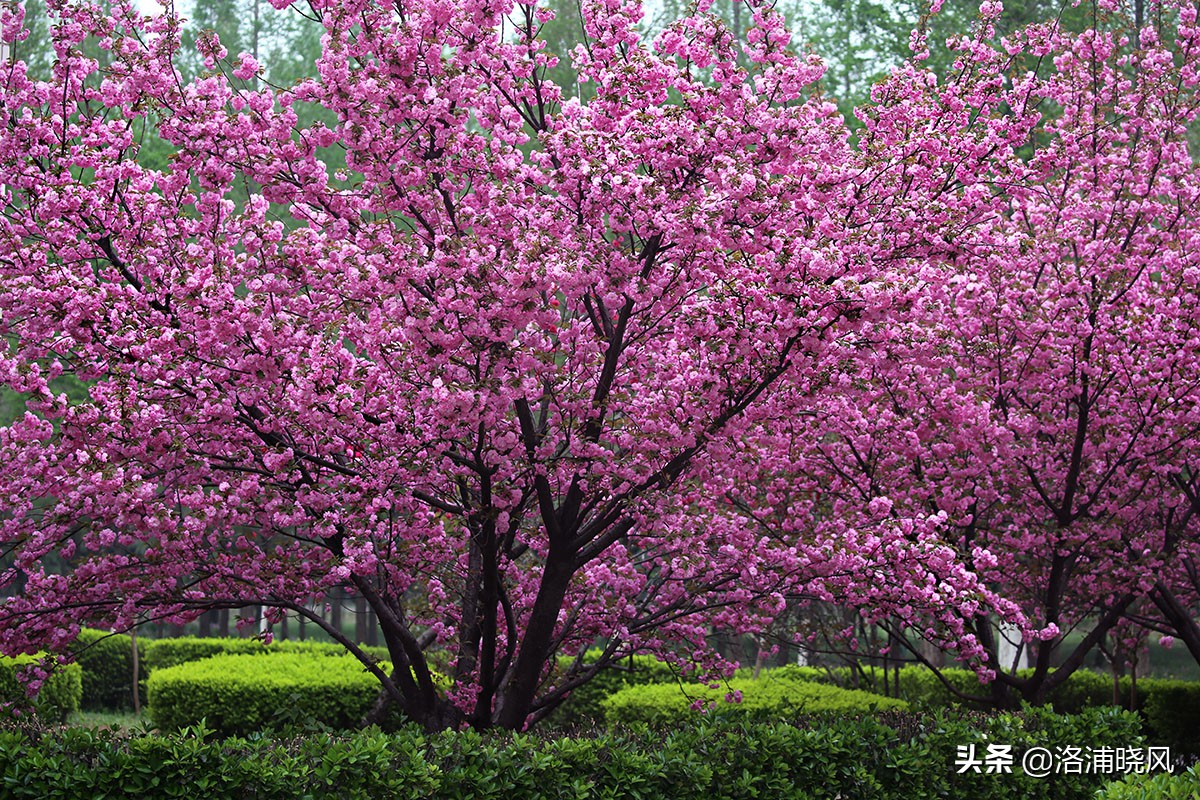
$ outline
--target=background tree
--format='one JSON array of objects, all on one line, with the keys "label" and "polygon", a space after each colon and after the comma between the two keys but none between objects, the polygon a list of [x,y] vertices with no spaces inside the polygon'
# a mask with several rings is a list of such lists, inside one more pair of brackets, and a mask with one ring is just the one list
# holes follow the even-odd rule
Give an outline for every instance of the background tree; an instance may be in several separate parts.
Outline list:
[{"label": "background tree", "polygon": [[[1014,663],[1001,661],[1001,628],[980,614],[969,625],[997,676],[995,702],[1011,702],[1013,697],[1041,703],[1133,611],[1139,598],[1152,595],[1165,613],[1172,606],[1173,586],[1192,597],[1186,570],[1196,541],[1195,492],[1188,464],[1194,463],[1199,375],[1194,202],[1200,183],[1186,143],[1197,109],[1194,80],[1176,61],[1191,57],[1195,34],[1185,21],[1179,42],[1164,46],[1150,27],[1123,40],[1125,22],[1075,36],[1054,25],[1033,26],[1019,34],[1040,59],[1041,71],[1019,79],[1027,64],[978,40],[966,61],[975,72],[952,76],[944,85],[905,74],[905,86],[938,87],[929,105],[909,104],[906,117],[868,119],[862,147],[895,154],[901,187],[939,185],[926,175],[940,172],[960,200],[976,205],[976,219],[987,220],[969,230],[941,229],[945,249],[913,266],[914,297],[898,323],[895,317],[867,333],[832,380],[831,405],[799,419],[786,443],[792,461],[805,466],[799,477],[772,460],[775,483],[768,485],[798,505],[787,508],[788,519],[815,519],[818,537],[824,526],[862,519],[864,525],[881,512],[908,517],[925,510],[946,514],[945,538],[996,592],[1019,603],[1030,623],[1047,633],[1017,644],[1029,651],[1033,672],[1019,675]],[[937,109],[960,98],[975,134],[939,144],[937,161],[917,155],[892,125],[945,126],[912,108]],[[1051,106],[1057,110],[1028,131],[1037,148],[1028,159],[1013,158],[1004,136],[1013,129],[1038,119],[1031,110]],[[884,624],[928,636],[910,608]],[[1152,100],[1165,84],[1187,87],[1167,101]],[[1175,617],[1183,629],[1194,601],[1181,602]],[[1126,51],[1119,43],[1140,39],[1141,45]]]}]

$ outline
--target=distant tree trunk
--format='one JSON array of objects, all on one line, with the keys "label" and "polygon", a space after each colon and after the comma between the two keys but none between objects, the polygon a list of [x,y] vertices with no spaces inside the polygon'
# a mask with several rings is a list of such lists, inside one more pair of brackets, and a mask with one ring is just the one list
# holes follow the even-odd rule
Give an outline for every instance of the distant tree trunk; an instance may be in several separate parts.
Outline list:
[{"label": "distant tree trunk", "polygon": [[1177,638],[1182,641],[1196,662],[1200,664],[1200,628],[1191,610],[1182,603],[1175,592],[1162,581],[1158,581],[1151,595],[1151,599],[1172,627]]},{"label": "distant tree trunk", "polygon": [[229,609],[220,609],[218,612],[218,635],[223,638],[229,637]]},{"label": "distant tree trunk", "polygon": [[355,595],[355,636],[354,638],[357,643],[365,643],[367,636],[367,626],[368,622],[367,603],[365,598],[361,594]]},{"label": "distant tree trunk", "polygon": [[199,636],[203,638],[211,637],[212,631],[213,615],[215,612],[208,611],[201,613],[198,619]]},{"label": "distant tree trunk", "polygon": [[939,669],[945,667],[945,652],[936,645],[923,639],[918,642],[918,651],[922,658],[934,667]]},{"label": "distant tree trunk", "polygon": [[132,698],[133,710],[135,715],[140,715],[141,711],[140,698],[140,677],[139,673],[140,669],[140,664],[138,644],[136,632],[136,628],[130,629],[131,653],[131,668]]},{"label": "distant tree trunk", "polygon": [[757,680],[769,657],[769,651],[765,644],[765,641],[756,637],[755,639],[757,647],[756,656],[753,671],[753,678]]},{"label": "distant tree trunk", "polygon": [[345,591],[340,587],[336,587],[328,594],[329,621],[332,627],[340,633],[343,632],[342,605],[345,599]]},{"label": "distant tree trunk", "polygon": [[377,616],[374,608],[368,606],[367,615],[366,644],[373,647],[378,645],[378,631]]}]

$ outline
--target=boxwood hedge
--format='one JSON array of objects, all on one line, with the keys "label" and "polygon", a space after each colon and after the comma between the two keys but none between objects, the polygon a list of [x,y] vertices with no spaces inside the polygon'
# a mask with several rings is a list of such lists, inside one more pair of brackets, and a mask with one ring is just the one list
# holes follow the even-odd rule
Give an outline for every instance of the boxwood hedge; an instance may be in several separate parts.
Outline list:
[{"label": "boxwood hedge", "polygon": [[[83,693],[81,707],[85,710],[124,711],[132,708],[132,641],[129,635],[84,628],[78,636],[75,649],[76,661],[82,668]],[[146,678],[156,670],[218,655],[278,653],[304,653],[341,656],[347,652],[340,644],[324,642],[278,640],[266,645],[259,639],[198,637],[179,637],[170,639],[138,639],[141,701],[146,704]],[[365,647],[367,653],[382,661],[387,659],[386,647]]]},{"label": "boxwood hedge", "polygon": [[[639,655],[620,660],[597,673],[591,680],[571,692],[567,699],[546,720],[544,724],[550,727],[565,727],[594,725],[604,720],[604,702],[606,698],[627,687],[649,684],[662,683],[676,684],[678,680],[677,672],[668,664],[647,655]],[[562,658],[559,662],[559,670],[565,670],[574,659]],[[585,662],[593,662],[599,651],[585,655]]]},{"label": "boxwood hedge", "polygon": [[915,797],[966,800],[1090,800],[1111,776],[1088,773],[1030,777],[1016,767],[1011,774],[961,772],[954,765],[958,746],[1009,742],[1015,747],[1122,746],[1138,744],[1138,720],[1117,710],[1094,711],[1072,718],[1037,710],[991,717],[971,713],[926,715],[897,713],[808,724],[760,723],[701,717],[686,725],[662,730],[643,726],[572,737],[452,732],[430,735],[409,727],[390,735],[374,729],[354,734],[216,740],[195,729],[163,736],[80,729],[0,732],[0,796],[13,799],[76,800],[81,797],[108,797],[294,800],[425,798],[440,800],[591,800],[646,800],[910,800]]},{"label": "boxwood hedge", "polygon": [[[711,710],[766,721],[793,717],[797,714],[833,712],[849,714],[881,710],[908,710],[908,704],[903,701],[866,692],[795,680],[776,679],[764,674],[759,680],[736,678],[717,688],[684,686],[673,684],[651,684],[627,687],[606,698],[602,704],[609,724],[641,722],[660,725],[671,725],[685,722],[700,710],[707,712]],[[732,702],[726,699],[729,694],[741,699]]]},{"label": "boxwood hedge", "polygon": [[1096,800],[1200,800],[1200,771],[1194,766],[1188,770],[1172,774],[1164,773],[1131,775],[1121,780],[1112,782],[1096,794]]},{"label": "boxwood hedge", "polygon": [[[340,656],[348,653],[343,646],[335,643],[286,640],[276,640],[268,644],[258,639],[234,638],[178,637],[158,640],[138,640],[142,650],[143,666],[148,676],[157,670],[220,655],[283,653]],[[364,651],[380,661],[385,661],[388,657],[385,647],[364,647]]]},{"label": "boxwood hedge", "polygon": [[[116,634],[94,629],[82,629],[77,637],[75,662],[82,668],[82,691],[81,708],[90,711],[123,711],[133,707],[132,679],[133,654],[131,637],[125,634]],[[139,640],[139,649],[143,648],[146,640]]]},{"label": "boxwood hedge", "polygon": [[354,728],[376,701],[380,691],[380,682],[350,655],[334,656],[305,653],[270,653],[215,656],[154,670],[147,679],[148,714],[155,725],[166,731],[204,722],[213,730],[224,735],[245,734],[266,728],[316,723],[336,729]]},{"label": "boxwood hedge", "polygon": [[[1200,682],[1149,678],[1138,679],[1135,694],[1131,680],[1127,675],[1118,681],[1118,705],[1122,708],[1139,712],[1145,720],[1145,730],[1152,744],[1168,746],[1179,756],[1200,757]],[[945,683],[930,671],[922,668],[904,668],[899,671],[899,697],[909,702],[913,709],[924,711],[965,707],[983,710],[984,706],[963,701],[946,684],[965,695],[985,695],[989,692],[972,670],[950,668],[941,671]],[[1114,684],[1111,676],[1079,669],[1049,696],[1049,706],[1059,714],[1076,714],[1092,708],[1113,706]],[[789,666],[769,671],[776,678],[811,681],[835,685],[853,685],[855,676],[848,668],[823,669]],[[882,673],[870,668],[858,672],[859,684],[865,687],[882,686]]]}]

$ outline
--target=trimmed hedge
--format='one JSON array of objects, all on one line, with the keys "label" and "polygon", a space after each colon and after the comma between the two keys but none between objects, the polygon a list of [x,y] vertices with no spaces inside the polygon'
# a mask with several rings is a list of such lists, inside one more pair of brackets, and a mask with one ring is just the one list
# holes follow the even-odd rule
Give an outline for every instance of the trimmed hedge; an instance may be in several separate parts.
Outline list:
[{"label": "trimmed hedge", "polygon": [[[157,670],[216,656],[245,654],[284,653],[341,656],[348,653],[343,646],[336,643],[287,640],[276,640],[266,645],[259,639],[178,637],[168,639],[140,640],[139,645],[142,649],[142,666],[148,676]],[[362,646],[365,652],[381,661],[388,660],[387,648]]]},{"label": "trimmed hedge", "polygon": [[[628,687],[606,698],[602,704],[608,724],[646,723],[653,725],[673,725],[683,723],[697,715],[697,705],[706,712],[710,710],[725,714],[734,714],[755,720],[768,721],[790,718],[800,714],[816,714],[830,712],[849,714],[888,710],[909,710],[904,701],[860,691],[807,682],[762,677],[758,680],[736,678],[715,689],[702,686],[684,688],[673,684],[651,684]],[[725,698],[729,692],[741,692],[741,702],[727,702]]]},{"label": "trimmed hedge", "polygon": [[410,726],[393,735],[371,730],[350,735],[214,740],[195,730],[166,736],[132,735],[82,729],[36,732],[0,732],[0,795],[7,799],[72,800],[83,797],[236,798],[330,800],[348,798],[463,800],[657,799],[668,800],[902,800],[942,797],[960,800],[1091,800],[1106,776],[1065,774],[1036,779],[1022,774],[959,773],[954,764],[958,746],[988,742],[1052,748],[1086,742],[1094,746],[1136,745],[1138,724],[1134,716],[1109,709],[1067,718],[1040,711],[995,716],[897,714],[822,722],[818,725],[756,724],[704,718],[681,728],[610,731],[588,738],[448,732],[429,736]]},{"label": "trimmed hedge", "polygon": [[293,652],[289,653],[221,655],[156,670],[147,679],[148,713],[154,724],[162,730],[174,730],[204,722],[210,729],[224,735],[242,735],[271,727],[318,724],[336,729],[354,728],[372,707],[380,694],[380,682],[352,657]]},{"label": "trimmed hedge", "polygon": [[31,700],[26,694],[24,685],[19,680],[18,671],[23,665],[35,663],[40,660],[39,656],[27,655],[10,658],[0,656],[0,719],[32,713],[47,719],[65,721],[68,715],[79,710],[82,692],[82,670],[78,664],[58,664],[42,686],[36,697]]},{"label": "trimmed hedge", "polygon": [[[124,711],[133,708],[132,665],[132,641],[130,636],[125,634],[115,634],[100,630],[84,628],[77,637],[75,662],[82,668],[82,695],[81,708],[90,711]],[[144,646],[146,640],[139,640],[139,650]]]},{"label": "trimmed hedge", "polygon": [[1110,784],[1096,793],[1096,800],[1200,800],[1200,774],[1195,766],[1185,772],[1173,774],[1162,773],[1154,775],[1134,775]]},{"label": "trimmed hedge", "polygon": [[[922,668],[909,667],[899,670],[899,698],[908,702],[916,710],[928,711],[961,707],[976,710],[987,710],[987,705],[962,701],[932,672]],[[883,686],[882,670],[872,667],[864,667],[861,671],[846,667],[827,669],[808,667],[786,666],[771,670],[770,674],[778,678],[812,681],[825,684],[856,688],[868,691],[876,691]],[[988,688],[980,683],[976,674],[970,670],[955,668],[941,669],[941,674],[954,690],[970,695],[988,694]],[[894,676],[896,672],[890,671],[888,676]]]},{"label": "trimmed hedge", "polygon": [[[86,710],[125,711],[132,708],[132,641],[129,635],[84,628],[76,639],[76,661],[83,669],[83,695],[81,707]],[[180,637],[168,639],[138,638],[141,700],[143,705],[147,702],[145,681],[153,671],[219,655],[278,653],[306,653],[326,655],[345,655],[346,649],[337,643],[277,640],[268,645],[257,639],[198,637]],[[388,659],[386,647],[363,647],[369,654],[384,662]]]},{"label": "trimmed hedge", "polygon": [[1173,754],[1193,757],[1200,756],[1200,683],[1171,680],[1148,679],[1137,682],[1141,711],[1146,718],[1149,738],[1157,744],[1170,745]]},{"label": "trimmed hedge", "polygon": [[[652,684],[666,684],[677,685],[678,678],[675,670],[668,664],[648,655],[639,655],[620,660],[597,673],[591,680],[572,691],[567,699],[547,717],[542,725],[554,727],[585,726],[600,724],[604,719],[604,701],[610,696],[628,687]],[[563,657],[558,662],[560,670],[565,671],[574,659]],[[598,652],[585,655],[585,662],[593,662]]]},{"label": "trimmed hedge", "polygon": [[[1200,757],[1200,682],[1149,678],[1138,679],[1136,702],[1133,697],[1132,681],[1127,676],[1120,679],[1119,694],[1122,708],[1140,712],[1144,717],[1146,730],[1152,744],[1170,746],[1175,755]],[[1113,700],[1113,682],[1111,676],[1085,670],[1077,670],[1049,696],[1049,706],[1059,714],[1076,714],[1091,708],[1110,707]],[[964,707],[983,710],[986,706],[961,701],[930,670],[909,667],[900,670],[899,696],[910,703],[915,710],[926,711]],[[806,680],[833,685],[851,685],[854,674],[848,667],[827,670],[809,667],[786,666],[768,672],[779,679]],[[987,694],[988,687],[980,683],[976,674],[971,670],[949,668],[941,671],[947,682],[963,694]],[[861,676],[867,688],[882,684],[879,671],[867,667]]]}]

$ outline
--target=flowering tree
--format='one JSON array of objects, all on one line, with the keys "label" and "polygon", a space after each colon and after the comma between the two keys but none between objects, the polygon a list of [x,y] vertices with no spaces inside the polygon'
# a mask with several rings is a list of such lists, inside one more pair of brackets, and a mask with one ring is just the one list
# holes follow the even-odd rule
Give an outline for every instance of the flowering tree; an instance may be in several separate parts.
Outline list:
[{"label": "flowering tree", "polygon": [[[149,618],[185,619],[203,610],[258,605],[323,621],[310,607],[331,587],[349,586],[374,607],[395,669],[389,673],[334,628],[328,629],[377,675],[387,696],[425,726],[521,727],[537,720],[609,662],[638,650],[703,664],[709,630],[757,631],[794,594],[806,593],[938,620],[939,640],[975,657],[987,650],[965,627],[980,613],[999,614],[1034,636],[1020,614],[981,584],[944,540],[945,519],[919,503],[899,514],[868,500],[870,517],[764,531],[728,500],[782,450],[778,433],[805,416],[877,330],[916,308],[962,252],[989,271],[1002,264],[963,241],[999,242],[1004,225],[978,210],[1003,204],[990,163],[1031,187],[1040,163],[1015,156],[1036,132],[1034,112],[985,80],[937,94],[912,67],[881,89],[870,146],[855,150],[837,110],[810,91],[821,63],[791,54],[781,18],[765,4],[748,3],[742,42],[700,7],[643,45],[637,3],[586,1],[574,68],[590,85],[585,106],[545,78],[554,61],[539,37],[547,9],[492,2],[313,2],[306,10],[326,32],[317,77],[283,90],[262,86],[254,58],[228,54],[214,36],[197,43],[212,72],[186,85],[175,70],[179,24],[169,16],[141,20],[128,3],[54,2],[56,66],[50,82],[29,81],[20,62],[5,66],[0,97],[9,116],[0,136],[0,327],[11,346],[0,360],[4,382],[27,396],[29,413],[0,432],[0,483],[3,487],[0,644],[6,651],[67,647],[84,621],[125,629]],[[152,127],[175,151],[166,170],[142,166],[135,132]],[[89,399],[71,404],[49,382],[66,372],[89,384]],[[964,60],[993,75],[1000,56],[981,44],[964,49]],[[78,50],[89,35],[112,53],[104,70]],[[304,105],[333,112],[336,124],[299,123]],[[437,651],[452,685],[441,691],[430,658]],[[3,36],[20,37],[20,15],[5,11]],[[599,641],[601,658],[585,663],[583,650]]]},{"label": "flowering tree", "polygon": [[[927,261],[907,312],[860,333],[833,381],[838,389],[814,406],[818,416],[800,418],[773,451],[788,455],[764,464],[770,489],[789,503],[767,524],[825,528],[886,515],[944,514],[943,537],[988,585],[1019,605],[1040,636],[1012,642],[1031,656],[1030,675],[1001,659],[1003,629],[981,612],[966,623],[996,678],[994,700],[1042,702],[1145,596],[1151,594],[1171,625],[1193,637],[1196,486],[1194,469],[1200,395],[1200,256],[1197,251],[1199,178],[1186,137],[1197,115],[1195,8],[1182,7],[1175,39],[1167,42],[1151,27],[1131,32],[1122,18],[1075,36],[1051,24],[1032,26],[1005,43],[987,42],[988,3],[983,28],[957,43],[960,71],[943,87],[913,71],[877,90],[906,93],[910,100],[868,121],[862,148],[891,158],[897,177],[920,198],[935,176],[953,184],[980,222],[967,230],[945,229],[946,248]],[[886,623],[937,640],[915,609],[903,609]],[[952,130],[947,140],[913,142],[911,126]]]},{"label": "flowering tree", "polygon": [[[836,338],[873,313],[875,301],[849,289],[869,281],[875,264],[845,250],[859,167],[840,116],[806,88],[822,73],[817,60],[790,55],[779,15],[754,3],[745,43],[703,13],[673,24],[650,49],[639,42],[637,5],[585,3],[586,46],[573,56],[595,99],[563,102],[538,35],[548,16],[544,8],[430,1],[381,7],[362,2],[311,4],[326,34],[317,77],[287,89],[254,89],[259,67],[249,55],[230,57],[213,36],[198,43],[213,72],[185,86],[173,66],[179,25],[170,16],[140,20],[128,4],[56,3],[54,80],[30,82],[18,61],[4,70],[3,186],[1,327],[12,345],[0,363],[6,384],[28,396],[30,412],[0,433],[0,470],[9,508],[0,524],[8,598],[0,608],[3,649],[65,648],[82,621],[117,627],[252,604],[306,615],[327,588],[348,584],[374,607],[395,669],[389,674],[332,627],[409,716],[429,726],[523,727],[610,661],[640,649],[696,660],[712,625],[752,631],[809,572],[803,547],[755,536],[726,514],[707,512],[694,474],[720,474],[740,457],[739,438],[766,399],[801,384]],[[148,117],[175,152],[168,170],[139,166],[133,121]],[[90,384],[89,400],[71,405],[48,384],[65,371]],[[337,125],[297,123],[300,103],[335,111]],[[113,55],[103,73],[78,47],[90,35]],[[453,687],[439,692],[427,653],[443,652]],[[598,639],[607,642],[599,661],[585,664],[581,653]],[[953,601],[982,601],[967,576]],[[20,37],[19,16],[8,16],[4,36]],[[333,151],[344,153],[344,171],[325,166]]]}]

